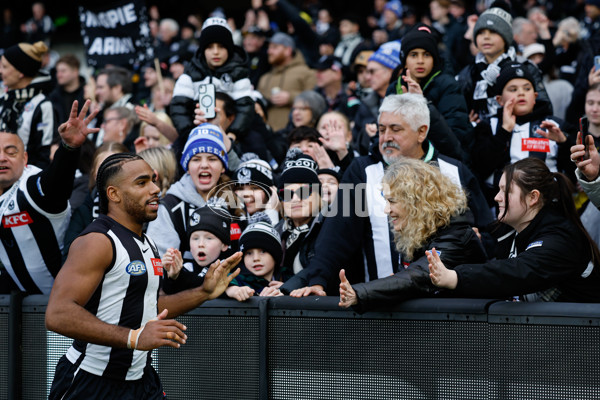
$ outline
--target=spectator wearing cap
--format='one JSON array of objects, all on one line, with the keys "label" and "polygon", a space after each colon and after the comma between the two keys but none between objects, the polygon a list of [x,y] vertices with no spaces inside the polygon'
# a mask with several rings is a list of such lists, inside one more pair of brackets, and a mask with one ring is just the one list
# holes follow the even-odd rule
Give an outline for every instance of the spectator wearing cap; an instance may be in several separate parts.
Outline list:
[{"label": "spectator wearing cap", "polygon": [[364,43],[364,39],[360,33],[360,17],[355,14],[349,13],[341,17],[339,24],[339,30],[341,37],[340,41],[334,51],[334,56],[339,58],[344,66],[349,67],[358,52],[363,49]]},{"label": "spectator wearing cap", "polygon": [[321,212],[322,206],[320,190],[320,184],[317,173],[318,167],[317,163],[309,156],[296,149],[290,149],[284,162],[283,169],[278,182],[278,194],[283,207],[283,218],[274,228],[280,233],[284,249],[281,273],[288,276],[298,273],[308,265],[315,254],[315,246],[324,218]]},{"label": "spectator wearing cap", "polygon": [[371,138],[376,135],[376,123],[379,108],[385,96],[394,71],[400,63],[400,44],[397,40],[383,45],[369,57],[366,70],[367,75],[366,79],[372,91],[369,95],[363,98],[354,118],[353,137],[353,147],[362,155],[366,155],[369,149]]},{"label": "spectator wearing cap", "polygon": [[273,171],[269,164],[252,153],[245,153],[242,158],[241,163],[234,175],[235,188],[234,190],[236,194],[243,202],[248,216],[251,216],[259,212],[263,212],[269,219],[272,224],[276,224],[280,220],[279,212],[277,208],[278,205],[276,193],[274,186]]},{"label": "spectator wearing cap", "polygon": [[392,93],[401,94],[406,91],[411,92],[422,93],[442,115],[451,130],[467,153],[472,144],[472,127],[469,121],[469,116],[466,102],[459,86],[454,77],[443,71],[443,61],[439,54],[437,32],[430,26],[419,23],[414,27],[403,37],[400,56],[403,69],[403,73],[395,84]]},{"label": "spectator wearing cap", "polygon": [[187,237],[192,258],[184,262],[181,252],[175,248],[169,248],[162,257],[163,265],[165,271],[162,288],[166,294],[174,294],[189,289],[201,286],[211,264],[217,260],[225,257],[230,244],[231,216],[226,209],[216,205],[209,204],[195,210],[190,216],[187,231]]},{"label": "spectator wearing cap", "polygon": [[505,166],[528,157],[535,157],[544,160],[550,171],[566,173],[573,178],[574,165],[570,160],[570,148],[574,144],[574,135],[568,136],[567,128],[562,120],[545,113],[545,109],[537,106],[535,86],[535,79],[522,64],[512,63],[503,67],[496,81],[497,101],[502,107],[496,117],[492,117],[489,123],[481,122],[475,127],[475,140],[472,153],[473,168],[487,197],[489,205],[493,207],[493,199],[498,191],[498,184]]},{"label": "spectator wearing cap", "polygon": [[334,56],[322,56],[316,66],[316,74],[317,82],[315,91],[324,97],[327,104],[327,111],[338,111],[348,116],[348,118],[353,119],[360,103],[359,99],[351,92],[349,93],[348,88],[343,83],[344,74],[343,71],[343,66],[340,59]]},{"label": "spectator wearing cap", "polygon": [[504,65],[516,62],[522,63],[529,71],[535,80],[535,89],[538,93],[537,103],[546,107],[546,115],[552,115],[552,107],[547,93],[545,89],[542,76],[537,66],[526,60],[521,56],[517,56],[515,48],[511,45],[513,40],[512,23],[512,18],[509,5],[501,0],[497,0],[491,4],[490,8],[481,14],[474,26],[472,34],[476,46],[479,51],[475,58],[474,62],[466,66],[459,74],[457,78],[467,102],[468,110],[473,112],[472,121],[480,120],[487,121],[496,114],[499,107],[495,97],[496,89],[494,85],[500,70]]},{"label": "spectator wearing cap", "polygon": [[[226,134],[232,134],[241,141],[253,125],[261,121],[256,115],[254,108],[253,87],[249,78],[249,72],[247,55],[242,48],[234,44],[232,31],[225,19],[213,17],[206,20],[203,25],[199,40],[199,48],[181,76],[176,81],[170,108],[171,116],[175,127],[180,135],[173,146],[179,155],[187,139],[187,133],[191,132],[194,127],[194,109],[198,106],[199,96],[198,89],[201,84],[215,84],[215,91],[224,92],[234,99],[236,108],[235,118],[227,130]],[[264,140],[260,145],[264,148]]]},{"label": "spectator wearing cap", "polygon": [[338,166],[333,168],[327,168],[319,169],[317,172],[321,186],[322,199],[325,204],[329,207],[333,204],[338,190],[341,179],[340,170]]},{"label": "spectator wearing cap", "polygon": [[356,82],[353,88],[356,96],[362,101],[372,90],[369,85],[366,72],[368,59],[373,55],[374,51],[370,50],[363,50],[357,54],[351,67],[351,72],[356,78]]},{"label": "spectator wearing cap", "polygon": [[279,31],[270,38],[268,49],[268,60],[272,69],[261,77],[257,89],[269,103],[267,110],[267,120],[272,129],[277,131],[286,127],[291,109],[296,97],[305,90],[312,90],[316,83],[315,72],[307,66],[301,53],[297,52],[294,38]]},{"label": "spectator wearing cap", "polygon": [[268,62],[267,47],[267,32],[263,31],[260,27],[253,25],[248,28],[243,34],[243,47],[248,55],[248,65],[250,72],[250,80],[253,86],[256,87],[261,76],[268,71],[270,67]]},{"label": "spectator wearing cap", "polygon": [[[226,185],[230,180],[225,173],[228,167],[228,156],[223,140],[224,134],[218,126],[206,123],[198,126],[191,131],[180,158],[180,165],[186,173],[170,187],[161,202],[157,218],[148,225],[148,235],[154,239],[160,254],[164,254],[171,247],[179,250],[183,255],[184,260],[191,260],[187,238],[188,218],[194,210],[220,198],[228,200],[236,198],[232,185]],[[229,212],[233,217],[241,218],[245,213],[236,202],[228,202],[226,205]],[[237,249],[237,242],[238,237],[232,237],[232,250]],[[241,226],[232,224],[232,232]],[[235,224],[242,223],[238,220]]]},{"label": "spectator wearing cap", "polygon": [[0,73],[6,92],[0,99],[0,131],[17,134],[22,139],[28,154],[28,163],[43,168],[49,164],[50,146],[54,138],[58,137],[58,119],[51,102],[48,97],[53,88],[51,78],[40,72],[42,56],[49,50],[45,44],[40,41],[32,45],[28,43],[20,43],[7,48],[0,60]]},{"label": "spectator wearing cap", "polygon": [[383,16],[385,27],[384,27],[388,35],[388,41],[396,40],[401,38],[402,17],[403,11],[402,3],[398,0],[391,0],[386,3],[384,7]]},{"label": "spectator wearing cap", "polygon": [[243,260],[244,268],[240,274],[233,280],[225,291],[226,295],[239,301],[244,301],[254,295],[261,296],[277,296],[282,295],[278,288],[287,277],[282,275],[280,266],[283,255],[281,237],[275,228],[267,222],[259,221],[250,224],[244,231],[240,239],[240,250],[244,255]]}]

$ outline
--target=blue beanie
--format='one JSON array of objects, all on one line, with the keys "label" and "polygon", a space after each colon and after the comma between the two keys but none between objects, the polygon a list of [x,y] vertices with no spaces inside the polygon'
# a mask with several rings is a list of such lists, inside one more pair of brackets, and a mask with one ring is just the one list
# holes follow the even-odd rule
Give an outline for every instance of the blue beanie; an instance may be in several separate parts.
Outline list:
[{"label": "blue beanie", "polygon": [[369,57],[368,61],[375,61],[384,66],[393,70],[400,64],[400,41],[392,41],[382,44],[378,50]]},{"label": "blue beanie", "polygon": [[197,154],[204,153],[214,154],[221,160],[226,170],[228,167],[228,158],[227,153],[223,139],[223,134],[218,126],[208,123],[204,123],[194,128],[190,133],[182,153],[180,163],[184,170],[187,171],[189,162],[192,157]]}]

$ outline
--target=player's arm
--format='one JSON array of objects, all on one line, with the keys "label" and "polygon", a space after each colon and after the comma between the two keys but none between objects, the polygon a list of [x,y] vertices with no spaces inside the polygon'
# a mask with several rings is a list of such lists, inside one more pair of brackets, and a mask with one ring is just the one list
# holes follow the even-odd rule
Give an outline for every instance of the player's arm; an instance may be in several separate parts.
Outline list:
[{"label": "player's arm", "polygon": [[[105,346],[125,348],[129,342],[131,329],[103,322],[84,308],[100,283],[107,268],[111,265],[113,254],[112,242],[104,235],[99,233],[90,233],[76,239],[71,246],[67,260],[57,276],[50,296],[46,312],[46,325],[47,329],[72,338]],[[138,330],[139,337],[136,348],[140,350],[147,350],[165,345],[179,347],[178,343],[168,340],[173,339],[180,343],[185,343],[184,326],[176,321],[172,320],[160,320],[148,323],[143,330]]]},{"label": "player's arm", "polygon": [[240,272],[239,268],[234,271],[234,269],[243,257],[241,252],[237,252],[225,260],[217,260],[210,266],[203,283],[200,287],[190,289],[170,295],[161,293],[158,300],[158,312],[163,312],[166,308],[168,311],[167,318],[173,318],[199,306],[205,301],[217,298],[226,290],[230,283]]}]

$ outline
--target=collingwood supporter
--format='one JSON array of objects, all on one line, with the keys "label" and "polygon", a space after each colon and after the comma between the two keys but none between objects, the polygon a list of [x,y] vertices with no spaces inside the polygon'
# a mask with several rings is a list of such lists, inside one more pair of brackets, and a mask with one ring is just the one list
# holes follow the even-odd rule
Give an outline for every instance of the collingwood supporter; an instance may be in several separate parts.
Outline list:
[{"label": "collingwood supporter", "polygon": [[359,105],[360,101],[343,83],[344,74],[342,70],[343,66],[338,58],[331,56],[322,56],[315,65],[317,82],[315,90],[318,93],[326,100],[327,106],[327,111],[339,111],[349,118],[353,120]]},{"label": "collingwood supporter", "polygon": [[476,46],[479,52],[476,56],[474,62],[466,66],[458,75],[457,79],[461,87],[471,114],[471,121],[487,121],[496,114],[499,106],[495,97],[495,82],[501,68],[508,63],[521,62],[534,78],[535,84],[535,89],[538,93],[538,102],[547,108],[546,115],[552,115],[552,107],[544,86],[541,72],[536,65],[516,54],[515,48],[511,46],[513,39],[512,18],[508,4],[501,0],[497,0],[484,12],[479,17],[474,26],[472,34]]},{"label": "collingwood supporter", "polygon": [[62,142],[49,166],[43,170],[28,164],[28,155],[23,142],[18,135],[0,131],[0,168],[3,172],[0,180],[1,200],[0,214],[2,218],[0,259],[5,270],[0,276],[0,284],[3,293],[9,293],[12,288],[28,294],[49,294],[61,265],[61,246],[70,215],[70,207],[68,200],[72,191],[74,178],[79,158],[79,147],[84,143],[87,134],[95,131],[86,127],[94,117],[93,113],[84,119],[89,107],[88,101],[77,116],[78,103],[74,101],[69,120],[61,125],[58,129]]},{"label": "collingwood supporter", "polygon": [[100,196],[100,215],[72,245],[66,263],[57,278],[48,302],[45,321],[47,329],[74,339],[73,344],[57,364],[49,396],[51,400],[75,398],[96,399],[165,399],[165,394],[157,374],[151,364],[151,350],[163,346],[178,348],[186,342],[185,326],[172,319],[222,294],[230,282],[240,271],[232,269],[241,261],[241,252],[211,265],[202,286],[172,295],[165,295],[160,286],[163,269],[159,254],[153,241],[143,233],[143,224],[157,217],[159,188],[153,183],[153,172],[150,166],[137,155],[128,153],[109,156],[99,167],[97,185]]},{"label": "collingwood supporter", "polygon": [[579,183],[593,204],[600,210],[600,157],[592,135],[587,135],[585,139],[585,144],[581,144],[581,133],[578,133],[577,144],[571,148],[571,159],[577,166],[576,174]]},{"label": "collingwood supporter", "polygon": [[56,75],[57,85],[48,97],[52,103],[58,115],[58,121],[64,121],[68,119],[72,102],[77,100],[82,107],[85,101],[84,96],[84,87],[86,83],[85,78],[80,75],[80,61],[72,54],[65,54],[58,59],[56,63]]},{"label": "collingwood supporter", "polygon": [[[170,107],[170,114],[174,124],[180,136],[173,145],[178,156],[187,140],[187,135],[194,127],[194,110],[199,101],[198,89],[201,84],[215,84],[215,91],[224,92],[235,100],[235,118],[228,128],[227,132],[235,135],[240,142],[244,141],[251,127],[259,121],[254,109],[253,88],[249,78],[249,69],[247,65],[247,55],[241,47],[234,45],[232,32],[226,20],[219,18],[209,18],[204,22],[199,41],[199,48],[181,76],[177,79]],[[253,135],[252,140],[256,146],[266,149],[264,139],[259,135]]]},{"label": "collingwood supporter", "polygon": [[541,158],[552,172],[562,172],[572,175],[573,165],[569,161],[569,149],[575,140],[569,138],[564,121],[546,113],[547,108],[538,104],[534,78],[522,64],[512,63],[503,66],[496,80],[497,102],[501,107],[496,117],[492,117],[489,122],[480,122],[476,127],[472,156],[473,166],[490,206],[494,206],[494,199],[503,169],[506,165],[528,157]]},{"label": "collingwood supporter", "polygon": [[522,301],[600,302],[600,293],[597,289],[600,282],[600,253],[597,246],[583,227],[574,207],[570,182],[562,173],[551,172],[543,161],[529,157],[506,167],[500,182],[500,189],[496,197],[500,211],[498,219],[504,226],[503,235],[498,238],[496,259],[482,264],[463,264],[447,270],[434,248],[428,254],[431,281],[437,286],[452,290],[453,295],[472,297],[508,297],[515,296]]},{"label": "collingwood supporter", "polygon": [[296,96],[294,100],[288,122],[285,128],[276,132],[276,136],[280,136],[286,138],[289,142],[289,134],[295,129],[301,127],[307,127],[314,128],[322,114],[328,109],[325,100],[315,90],[306,90]]},{"label": "collingwood supporter", "polygon": [[152,168],[156,174],[156,183],[160,190],[159,197],[162,198],[176,179],[178,170],[177,167],[177,162],[174,154],[171,150],[161,146],[156,146],[145,149],[138,153]]},{"label": "collingwood supporter", "polygon": [[320,118],[316,128],[322,137],[321,142],[323,146],[330,156],[332,161],[335,166],[339,167],[339,172],[341,176],[351,163],[354,158],[358,154],[352,147],[352,133],[349,119],[342,113],[335,111],[324,113]]},{"label": "collingwood supporter", "polygon": [[6,91],[0,96],[0,131],[15,133],[20,137],[28,154],[28,163],[41,168],[46,167],[49,163],[50,146],[54,138],[58,136],[57,131],[58,126],[56,113],[48,96],[53,88],[50,76],[40,72],[42,56],[49,50],[43,42],[36,42],[35,44],[21,43],[5,49],[0,61],[0,74]]},{"label": "collingwood supporter", "polygon": [[340,306],[345,307],[353,306],[360,311],[397,303],[408,298],[420,296],[433,296],[437,288],[430,282],[427,256],[425,251],[435,247],[443,261],[451,267],[459,264],[485,262],[487,258],[481,243],[473,229],[473,218],[467,206],[467,198],[463,190],[457,186],[437,168],[420,160],[405,158],[401,158],[388,167],[383,178],[383,195],[386,204],[384,211],[389,217],[394,236],[394,242],[397,250],[402,256],[404,266],[395,274],[352,286],[346,278],[344,270],[340,270]]},{"label": "collingwood supporter", "polygon": [[[182,254],[185,261],[191,260],[192,256],[189,252],[189,243],[187,239],[187,231],[190,215],[196,208],[205,206],[212,197],[221,197],[226,199],[229,213],[234,217],[241,218],[245,213],[241,205],[229,200],[237,198],[233,192],[234,185],[224,185],[231,180],[225,173],[228,167],[228,159],[227,152],[223,139],[225,135],[217,125],[205,123],[193,129],[188,136],[180,161],[181,166],[186,173],[171,186],[162,200],[157,219],[149,223],[147,233],[154,239],[160,254],[165,254],[169,248],[178,249]],[[231,223],[232,239],[232,248],[237,250],[237,241],[241,232],[241,221]]]},{"label": "collingwood supporter", "polygon": [[338,285],[337,277],[340,268],[345,268],[349,280],[356,283],[377,279],[398,272],[400,266],[398,253],[393,245],[387,217],[384,212],[385,202],[381,194],[381,182],[386,168],[400,156],[421,159],[426,162],[437,164],[440,170],[456,184],[462,186],[468,194],[468,205],[475,217],[475,226],[482,229],[492,221],[492,216],[474,176],[462,163],[439,153],[427,139],[429,127],[429,110],[425,99],[419,94],[387,95],[380,109],[378,147],[373,149],[370,155],[356,158],[345,172],[340,185],[333,208],[336,212],[326,218],[315,247],[315,256],[308,267],[283,285],[281,291],[298,297],[313,294],[325,294],[324,289],[331,288],[329,293],[335,293]]}]

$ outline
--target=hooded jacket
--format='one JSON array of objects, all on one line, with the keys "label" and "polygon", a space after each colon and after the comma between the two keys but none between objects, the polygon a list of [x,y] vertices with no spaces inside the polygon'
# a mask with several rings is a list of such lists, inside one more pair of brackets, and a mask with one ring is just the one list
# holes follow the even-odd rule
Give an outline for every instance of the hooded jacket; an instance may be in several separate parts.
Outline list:
[{"label": "hooded jacket", "polygon": [[290,98],[289,103],[284,106],[278,106],[270,105],[268,108],[268,122],[274,131],[277,131],[284,128],[287,124],[292,105],[296,96],[306,90],[313,90],[316,84],[316,76],[315,71],[311,70],[306,64],[300,52],[296,52],[296,54],[289,64],[274,67],[260,78],[258,86],[258,90],[269,102],[274,91],[280,90],[290,92]]}]

